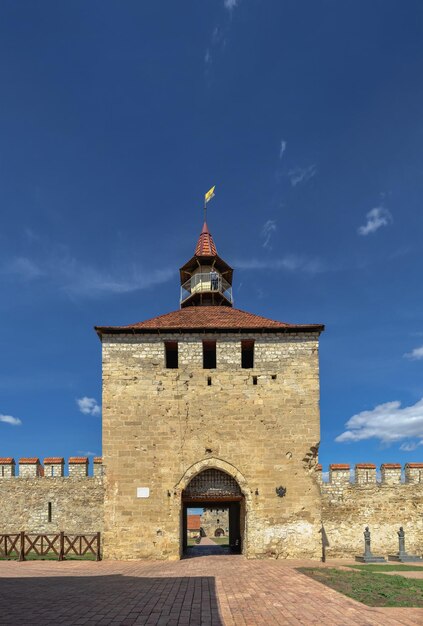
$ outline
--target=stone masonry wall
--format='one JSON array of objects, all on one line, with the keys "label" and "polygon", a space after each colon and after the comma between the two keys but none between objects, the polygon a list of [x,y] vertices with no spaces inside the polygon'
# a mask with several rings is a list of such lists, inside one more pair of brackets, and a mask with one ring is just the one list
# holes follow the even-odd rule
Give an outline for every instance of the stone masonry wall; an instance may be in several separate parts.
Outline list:
[{"label": "stone masonry wall", "polygon": [[216,529],[220,529],[224,531],[224,536],[228,538],[229,532],[229,508],[222,508],[222,506],[216,505],[216,507],[211,509],[207,508],[204,510],[201,516],[201,525],[207,537],[214,538]]},{"label": "stone masonry wall", "polygon": [[[83,477],[41,476],[27,477],[23,471],[23,476],[10,476],[5,472],[0,480],[0,533],[14,533],[22,531],[48,533],[54,533],[60,531],[71,533],[86,533],[103,532],[103,511],[104,495],[103,480],[101,476]],[[49,521],[49,503],[51,503],[51,521]]]},{"label": "stone masonry wall", "polygon": [[[314,557],[320,555],[320,496],[318,484],[313,475],[319,441],[319,398],[318,333],[167,333],[153,334],[103,335],[103,460],[105,471],[105,556],[111,558],[180,558],[182,530],[181,492],[187,483],[187,477],[207,467],[219,467],[237,478],[244,493],[246,516],[242,538],[243,552],[249,557]],[[202,340],[217,340],[217,369],[203,369]],[[255,339],[255,369],[241,369],[241,340]],[[164,341],[177,341],[179,345],[179,369],[165,369]],[[286,487],[286,497],[278,497],[275,491],[280,486]]]},{"label": "stone masonry wall", "polygon": [[370,527],[372,543],[372,552],[376,555],[384,556],[398,552],[398,539],[397,532],[402,525],[406,535],[406,550],[411,554],[423,555],[423,464],[416,463],[405,466],[405,475],[401,475],[401,465],[384,465],[381,469],[381,482],[376,481],[376,467],[370,464],[356,466],[355,477],[351,483],[349,466],[331,466],[329,483],[322,482],[322,521],[328,543],[326,550],[327,557],[351,557],[362,554],[364,550],[363,532],[366,526]]}]

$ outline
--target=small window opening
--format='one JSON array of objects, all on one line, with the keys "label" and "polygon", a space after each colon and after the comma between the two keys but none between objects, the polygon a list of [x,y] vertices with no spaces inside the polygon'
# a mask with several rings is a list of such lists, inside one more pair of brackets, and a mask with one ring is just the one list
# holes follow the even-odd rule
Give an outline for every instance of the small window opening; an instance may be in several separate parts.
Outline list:
[{"label": "small window opening", "polygon": [[216,341],[203,341],[203,369],[212,369],[216,368]]},{"label": "small window opening", "polygon": [[170,342],[165,342],[165,350],[166,364],[166,368],[173,369],[178,369],[178,342]]},{"label": "small window opening", "polygon": [[212,384],[212,380],[210,376],[207,378],[207,382],[208,386],[211,386]]},{"label": "small window opening", "polygon": [[254,368],[254,340],[246,340],[241,342],[241,362],[242,368]]},{"label": "small window opening", "polygon": [[48,522],[52,522],[52,503],[50,502],[48,502]]},{"label": "small window opening", "polygon": [[370,472],[366,471],[366,483],[370,482],[369,481],[369,473]]},{"label": "small window opening", "polygon": [[253,385],[257,385],[257,376],[253,376]]},{"label": "small window opening", "polygon": [[4,467],[2,464],[1,469],[1,474],[3,478],[5,474],[4,473]]},{"label": "small window opening", "polygon": [[54,466],[51,466],[51,476],[54,476],[55,474],[55,470]]},{"label": "small window opening", "polygon": [[271,376],[272,380],[276,380],[277,379],[277,375],[275,374],[274,374]]}]

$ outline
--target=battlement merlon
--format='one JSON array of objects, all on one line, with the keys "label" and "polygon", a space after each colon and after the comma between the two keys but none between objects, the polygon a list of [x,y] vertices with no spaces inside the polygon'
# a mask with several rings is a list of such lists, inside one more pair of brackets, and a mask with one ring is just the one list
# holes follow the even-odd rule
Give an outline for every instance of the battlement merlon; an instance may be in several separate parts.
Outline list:
[{"label": "battlement merlon", "polygon": [[0,459],[0,478],[10,478],[15,476],[15,468],[16,464],[14,459],[10,457],[4,457]]},{"label": "battlement merlon", "polygon": [[[19,475],[16,474],[16,463],[14,458],[10,457],[0,457],[0,479],[19,478],[89,478],[89,461],[88,457],[70,457],[68,460],[68,475],[65,477],[65,459],[62,457],[48,457],[44,458],[43,465],[38,457],[27,457],[19,459]],[[93,457],[93,477],[100,478],[103,476],[103,466],[102,457]]]},{"label": "battlement merlon", "polygon": [[385,463],[380,466],[380,473],[381,481],[377,480],[376,464],[371,463],[357,463],[354,468],[354,477],[351,476],[351,466],[348,464],[331,464],[329,467],[329,481],[323,481],[323,468],[321,464],[316,465],[316,477],[319,483],[323,487],[342,488],[348,486],[370,486],[378,484],[384,485],[419,484],[423,485],[423,463],[407,463],[404,467],[404,476],[402,473],[402,468],[401,464],[389,463]]}]

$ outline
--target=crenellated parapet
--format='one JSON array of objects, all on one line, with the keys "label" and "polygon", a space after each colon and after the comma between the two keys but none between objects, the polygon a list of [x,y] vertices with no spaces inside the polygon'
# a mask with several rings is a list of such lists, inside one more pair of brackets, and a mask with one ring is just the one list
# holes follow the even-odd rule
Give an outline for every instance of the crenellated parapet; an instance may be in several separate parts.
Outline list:
[{"label": "crenellated parapet", "polygon": [[[16,471],[16,463],[13,457],[4,457],[0,459],[0,479],[19,478],[32,478],[36,479],[41,478],[90,478],[89,465],[89,461],[88,457],[70,457],[68,460],[68,471],[66,475],[65,471],[65,459],[62,457],[46,457],[42,465],[38,457],[28,457],[19,459],[18,468],[18,474]],[[103,470],[102,457],[94,457],[92,476],[99,477],[103,477]]]},{"label": "crenellated parapet", "polygon": [[320,464],[316,466],[316,478],[321,487],[321,491],[323,496],[341,497],[346,489],[357,488],[395,486],[419,485],[423,488],[423,463],[406,463],[403,469],[400,464],[390,463],[385,463],[380,466],[380,479],[377,474],[376,464],[371,463],[359,463],[354,466],[354,472],[349,464],[330,464],[327,476],[327,480],[323,480],[323,468]]}]

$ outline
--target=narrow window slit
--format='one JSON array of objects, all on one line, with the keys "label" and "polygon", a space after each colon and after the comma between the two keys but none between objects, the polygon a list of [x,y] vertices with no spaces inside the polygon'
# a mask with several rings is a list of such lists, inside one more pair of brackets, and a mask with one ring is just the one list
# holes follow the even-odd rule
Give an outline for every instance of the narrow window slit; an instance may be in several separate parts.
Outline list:
[{"label": "narrow window slit", "polygon": [[212,380],[210,376],[207,378],[207,385],[210,386],[212,385]]},{"label": "narrow window slit", "polygon": [[257,380],[258,380],[257,376],[253,376],[253,385],[257,385]]},{"label": "narrow window slit", "polygon": [[216,368],[216,341],[203,341],[203,369],[212,369]]},{"label": "narrow window slit", "polygon": [[52,522],[52,503],[50,502],[48,502],[48,522]]},{"label": "narrow window slit", "polygon": [[165,343],[165,352],[166,368],[171,369],[178,369],[178,343],[174,341],[169,341]]},{"label": "narrow window slit", "polygon": [[254,367],[254,340],[242,340],[241,343],[241,364],[242,368],[249,369]]},{"label": "narrow window slit", "polygon": [[277,375],[275,374],[274,374],[271,376],[272,380],[276,380],[277,379]]}]

